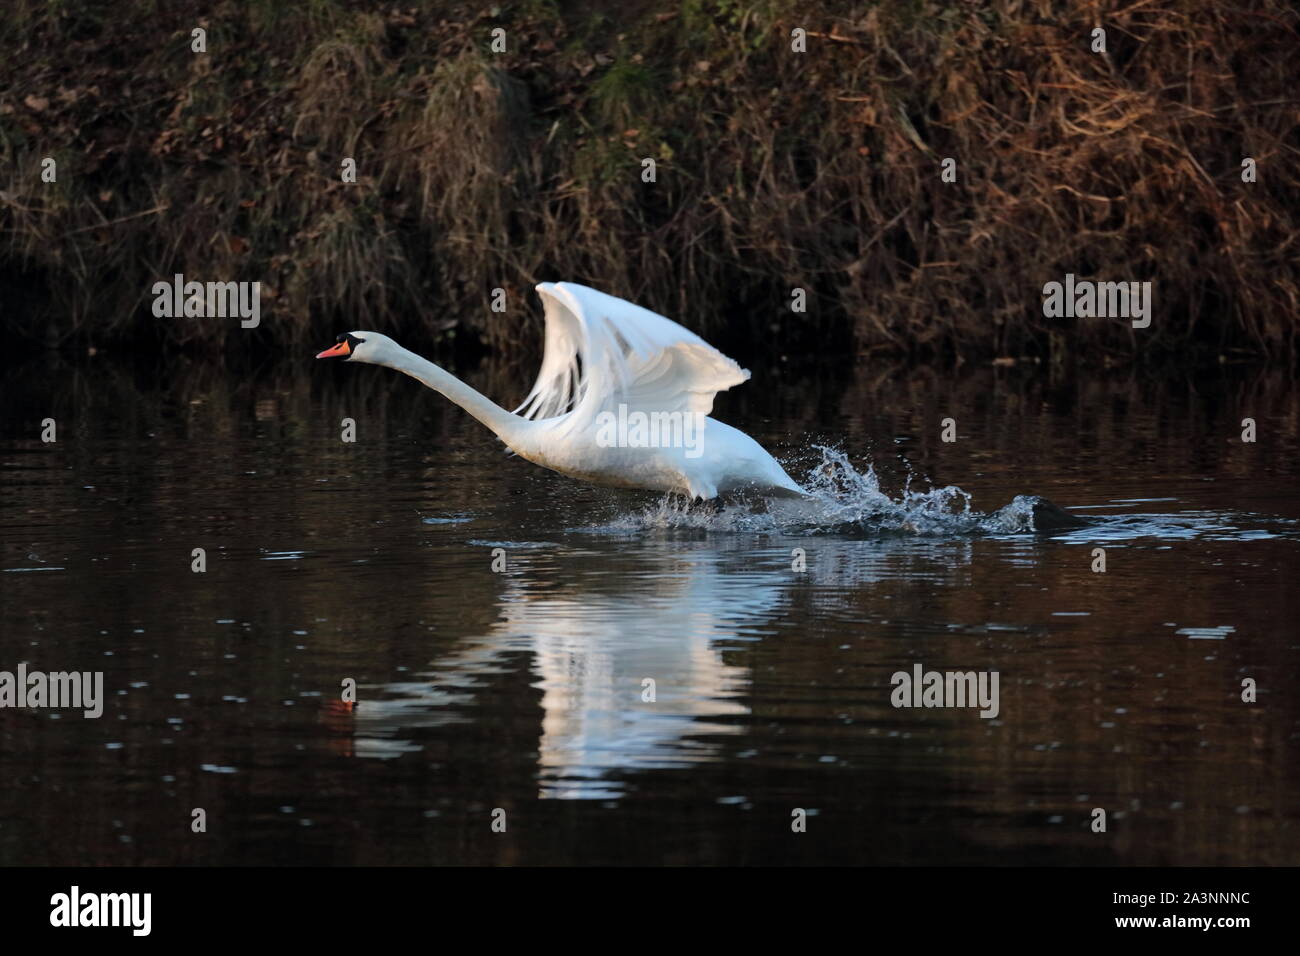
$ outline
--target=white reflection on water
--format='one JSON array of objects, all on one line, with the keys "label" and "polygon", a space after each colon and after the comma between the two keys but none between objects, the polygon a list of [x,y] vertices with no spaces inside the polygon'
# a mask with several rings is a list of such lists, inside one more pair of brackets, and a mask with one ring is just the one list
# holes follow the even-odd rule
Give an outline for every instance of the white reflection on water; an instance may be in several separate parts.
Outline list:
[{"label": "white reflection on water", "polygon": [[[908,539],[822,541],[804,573],[792,572],[790,543],[733,535],[721,540],[628,540],[628,549],[615,558],[606,550],[570,553],[530,563],[526,555],[515,558],[498,600],[499,620],[481,636],[464,640],[413,679],[363,687],[362,703],[354,713],[352,753],[360,757],[389,758],[420,749],[410,731],[475,720],[475,696],[500,692],[500,677],[514,670],[509,657],[528,652],[542,714],[536,758],[540,797],[610,799],[624,792],[616,772],[679,767],[719,758],[722,737],[740,733],[749,711],[743,700],[751,681],[748,669],[725,660],[727,647],[772,633],[793,588],[812,589],[807,598],[829,613],[855,589],[895,578],[965,583],[971,557],[970,542]],[[641,700],[646,677],[655,680],[655,702]]]},{"label": "white reflection on water", "polygon": [[[611,555],[611,532],[587,532],[600,538],[599,548],[586,551],[551,543],[472,540],[473,546],[504,546],[512,556],[497,603],[499,620],[480,636],[463,639],[413,679],[367,686],[353,715],[351,753],[364,758],[391,758],[422,749],[411,731],[478,720],[481,695],[501,693],[503,676],[517,672],[514,656],[528,653],[542,714],[536,756],[539,795],[544,798],[612,799],[624,793],[623,772],[683,767],[720,758],[723,740],[746,727],[749,671],[725,658],[727,648],[774,632],[792,588],[807,589],[803,598],[828,620],[853,607],[853,591],[896,581],[932,582],[937,589],[969,588],[973,550],[970,536],[893,535],[848,539],[721,533],[694,540],[673,530],[622,536],[627,550]],[[1283,529],[1241,529],[1239,517],[1198,514],[1108,517],[1088,529],[1057,536],[1056,542],[1127,541],[1150,536],[1245,537],[1252,530],[1271,537]],[[1006,535],[993,553],[1009,566],[1032,565],[1042,559],[1043,536]],[[803,574],[790,570],[790,547],[810,545],[816,554]],[[642,701],[643,679],[655,680],[656,701]]]},{"label": "white reflection on water", "polygon": [[[748,686],[747,670],[725,662],[722,642],[756,638],[777,607],[791,576],[772,570],[725,571],[726,552],[711,546],[649,551],[650,560],[620,567],[627,573],[566,575],[571,584],[561,586],[523,565],[504,577],[499,620],[485,635],[460,643],[458,651],[435,660],[425,682],[389,683],[365,689],[364,704],[357,708],[353,752],[362,757],[392,757],[420,747],[404,738],[411,729],[472,720],[466,709],[477,691],[492,693],[492,675],[508,671],[507,655],[530,652],[542,713],[537,759],[540,796],[550,798],[602,798],[620,795],[622,786],[605,778],[613,770],[677,767],[716,757],[718,742],[702,738],[735,733],[738,725],[717,720],[749,713],[740,698]],[[655,681],[655,701],[642,700],[646,678]],[[370,700],[376,690],[391,699]]]}]

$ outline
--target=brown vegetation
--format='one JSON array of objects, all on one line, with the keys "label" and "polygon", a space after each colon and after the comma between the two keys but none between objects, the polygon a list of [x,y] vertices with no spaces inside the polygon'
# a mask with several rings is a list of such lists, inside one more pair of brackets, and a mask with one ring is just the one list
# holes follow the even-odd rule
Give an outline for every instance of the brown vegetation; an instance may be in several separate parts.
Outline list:
[{"label": "brown vegetation", "polygon": [[[765,338],[773,350],[876,350],[978,357],[1033,354],[1059,361],[1173,351],[1294,359],[1299,298],[1300,17],[1282,0],[1085,3],[1002,0],[988,3],[695,0],[617,5],[409,3],[135,0],[114,4],[13,0],[0,15],[5,57],[0,66],[0,289],[5,329],[34,341],[88,343],[146,341],[216,347],[258,341],[287,346],[346,327],[384,329],[420,348],[461,331],[506,350],[536,341],[533,282],[572,278],[641,302],[717,339]],[[192,279],[262,281],[263,329],[249,335],[234,320],[154,319],[150,285],[179,271]],[[1041,286],[1070,272],[1084,279],[1154,281],[1155,320],[1140,334],[1122,320],[1044,318]],[[790,312],[791,288],[809,290],[807,314]],[[357,159],[358,183],[339,181],[343,157]],[[208,53],[191,53],[190,30],[206,28]],[[1108,53],[1089,50],[1093,26],[1105,27]],[[957,183],[940,182],[942,158],[957,159]],[[488,310],[493,288],[507,290],[508,312]],[[493,28],[506,29],[507,53],[489,51]],[[794,28],[808,30],[807,54],[790,50]],[[58,161],[57,183],[41,182],[43,158]],[[1257,160],[1258,182],[1242,182],[1243,158]],[[645,157],[658,164],[655,184],[640,178]]]}]

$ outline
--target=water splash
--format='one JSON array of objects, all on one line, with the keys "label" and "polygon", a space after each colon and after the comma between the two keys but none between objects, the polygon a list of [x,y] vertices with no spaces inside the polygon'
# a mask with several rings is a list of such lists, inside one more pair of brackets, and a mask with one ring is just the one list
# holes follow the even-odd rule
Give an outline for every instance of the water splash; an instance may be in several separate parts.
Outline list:
[{"label": "water splash", "polygon": [[599,530],[630,532],[649,530],[687,530],[798,534],[888,534],[938,536],[985,534],[1026,533],[1035,531],[1035,508],[1042,499],[1028,495],[1017,496],[1009,505],[988,515],[971,508],[971,495],[956,485],[917,490],[910,475],[899,497],[893,498],[883,491],[872,463],[860,472],[842,451],[818,445],[822,458],[801,483],[810,496],[803,499],[763,499],[755,501],[691,502],[671,494],[648,508],[619,517]]},{"label": "water splash", "polygon": [[1182,510],[1175,507],[1160,513],[1096,514],[1091,508],[1128,510],[1136,503],[1161,502],[1178,503],[1178,498],[1114,499],[1106,504],[1081,508],[1088,516],[1067,512],[1038,495],[1018,495],[1006,506],[986,514],[971,507],[971,495],[956,485],[916,490],[916,476],[910,473],[901,493],[895,499],[882,490],[872,463],[860,471],[837,449],[815,445],[822,458],[801,481],[809,498],[692,502],[671,494],[641,510],[623,514],[602,526],[577,530],[622,534],[662,531],[706,533],[723,532],[798,535],[957,537],[991,537],[1047,534],[1064,543],[1114,545],[1146,539],[1262,540],[1285,539],[1300,541],[1300,520],[1278,516],[1231,511]]}]

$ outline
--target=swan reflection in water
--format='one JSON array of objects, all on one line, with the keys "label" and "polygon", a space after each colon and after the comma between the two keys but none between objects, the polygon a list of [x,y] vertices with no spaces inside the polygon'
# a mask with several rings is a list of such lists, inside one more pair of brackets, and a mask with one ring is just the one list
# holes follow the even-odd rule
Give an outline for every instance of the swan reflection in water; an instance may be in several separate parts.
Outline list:
[{"label": "swan reflection in water", "polygon": [[[822,540],[805,573],[792,571],[791,549],[741,535],[730,541],[644,542],[635,552],[570,552],[555,563],[516,558],[498,601],[500,618],[486,633],[459,641],[455,651],[439,657],[415,680],[362,686],[359,706],[327,705],[326,721],[335,735],[334,750],[350,756],[387,759],[423,749],[410,731],[473,721],[475,695],[498,692],[499,675],[513,674],[518,653],[530,653],[542,712],[537,764],[540,797],[602,799],[619,797],[623,788],[613,771],[673,768],[719,759],[720,737],[740,732],[750,711],[744,699],[751,679],[747,668],[726,661],[727,648],[771,634],[792,589],[808,584],[817,588],[820,610],[834,612],[832,596],[894,576],[961,575],[970,558],[968,542],[938,543]],[[654,680],[654,701],[643,700],[646,678]],[[563,564],[563,585],[549,571]]]},{"label": "swan reflection in water", "polygon": [[[390,758],[421,747],[405,738],[413,728],[443,726],[472,719],[468,709],[475,694],[491,688],[493,675],[511,671],[510,659],[522,651],[530,654],[542,713],[537,762],[541,796],[595,798],[618,796],[620,786],[601,779],[612,769],[673,767],[713,758],[718,744],[705,738],[735,732],[736,726],[717,719],[748,714],[740,698],[749,685],[747,671],[724,661],[722,642],[753,639],[778,605],[789,576],[771,570],[723,572],[726,553],[697,543],[667,551],[644,552],[645,561],[623,562],[626,574],[592,574],[608,564],[604,555],[565,561],[567,585],[560,586],[521,557],[504,577],[499,620],[483,635],[461,641],[457,650],[434,661],[422,680],[363,687],[362,704],[350,712],[354,756]],[[645,683],[654,680],[652,702]]]}]

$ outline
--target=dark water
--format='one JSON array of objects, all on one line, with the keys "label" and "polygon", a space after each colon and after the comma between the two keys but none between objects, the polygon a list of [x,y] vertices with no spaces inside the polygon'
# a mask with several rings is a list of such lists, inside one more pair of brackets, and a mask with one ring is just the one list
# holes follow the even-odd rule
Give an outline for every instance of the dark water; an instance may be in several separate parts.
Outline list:
[{"label": "dark water", "polygon": [[[98,358],[77,365],[28,363],[0,379],[0,669],[103,670],[107,700],[99,720],[71,711],[0,709],[0,864],[458,864],[691,863],[1300,864],[1297,583],[1300,404],[1284,376],[1226,371],[1189,378],[1121,372],[1076,379],[1036,368],[952,373],[919,368],[797,371],[754,366],[754,382],[721,399],[714,414],[755,434],[802,479],[833,444],[862,472],[820,477],[838,490],[801,514],[679,511],[652,495],[588,488],[505,455],[492,437],[440,397],[385,369],[301,366],[253,373],[199,364],[135,370]],[[1019,533],[949,513],[963,503],[953,492],[885,505],[871,481],[897,502],[910,475],[912,491],[958,484],[984,514],[1027,492],[1100,519],[1089,529],[1054,536]],[[892,673],[923,667],[999,673],[1001,713],[891,707]],[[522,397],[529,370],[477,369],[469,380],[505,403]],[[339,441],[341,418],[356,419],[357,442]],[[38,440],[44,417],[57,420],[58,442]],[[207,549],[207,573],[191,572],[192,548]],[[339,700],[344,680],[357,681],[359,705]],[[939,441],[944,417],[955,418],[958,441]],[[1244,417],[1257,420],[1258,441],[1240,441]],[[807,833],[791,832],[793,809],[807,810]],[[1090,829],[1095,807],[1108,811],[1106,833]],[[206,811],[207,833],[191,832],[193,809]],[[1257,682],[1257,702],[1241,701],[1243,678]],[[1094,548],[1105,548],[1106,573],[1093,573]],[[494,809],[505,810],[506,833],[491,830]],[[643,679],[655,680],[656,701],[642,700]]]}]

